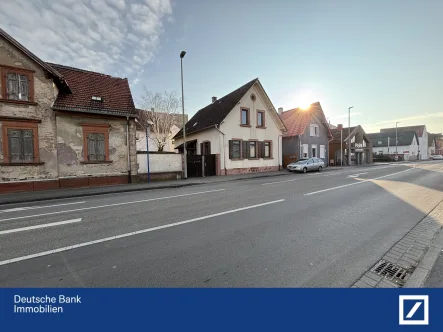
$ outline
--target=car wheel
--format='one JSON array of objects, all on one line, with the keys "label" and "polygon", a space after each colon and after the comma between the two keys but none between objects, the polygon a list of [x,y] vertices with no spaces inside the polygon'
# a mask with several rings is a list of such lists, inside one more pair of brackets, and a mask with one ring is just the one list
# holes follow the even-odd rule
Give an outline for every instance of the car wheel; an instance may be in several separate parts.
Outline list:
[{"label": "car wheel", "polygon": [[303,173],[306,173],[307,172],[307,168],[305,168],[307,167],[303,168]]},{"label": "car wheel", "polygon": [[319,166],[318,171],[318,172],[322,172],[322,166]]}]

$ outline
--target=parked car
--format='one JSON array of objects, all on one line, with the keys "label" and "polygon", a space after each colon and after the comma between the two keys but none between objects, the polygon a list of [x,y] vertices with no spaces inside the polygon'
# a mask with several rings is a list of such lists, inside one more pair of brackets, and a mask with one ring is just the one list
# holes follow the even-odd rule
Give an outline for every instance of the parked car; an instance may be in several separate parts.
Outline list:
[{"label": "parked car", "polygon": [[305,173],[309,171],[317,171],[321,172],[324,167],[324,163],[321,159],[312,157],[314,158],[304,159],[302,159],[294,163],[291,163],[287,165],[287,170],[291,172],[294,171],[301,172]]},{"label": "parked car", "polygon": [[441,155],[433,155],[432,158],[434,160],[443,160],[443,156]]}]

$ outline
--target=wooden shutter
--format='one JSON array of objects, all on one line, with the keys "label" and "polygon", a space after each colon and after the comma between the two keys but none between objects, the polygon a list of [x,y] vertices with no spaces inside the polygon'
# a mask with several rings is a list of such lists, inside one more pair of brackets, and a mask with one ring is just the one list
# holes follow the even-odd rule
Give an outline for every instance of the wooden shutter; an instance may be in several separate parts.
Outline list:
[{"label": "wooden shutter", "polygon": [[233,159],[233,141],[231,140],[229,140],[229,159]]},{"label": "wooden shutter", "polygon": [[250,158],[249,157],[249,142],[247,141],[241,141],[242,144],[241,149],[241,158],[244,159]]},{"label": "wooden shutter", "polygon": [[19,75],[19,84],[20,100],[30,101],[29,88],[29,84],[28,77],[25,75]]},{"label": "wooden shutter", "polygon": [[11,163],[16,162],[20,162],[23,160],[22,155],[22,131],[18,129],[8,129],[8,136],[9,160]]},{"label": "wooden shutter", "polygon": [[18,75],[13,73],[9,73],[6,75],[7,87],[6,85],[7,91],[7,99],[18,100],[19,98],[19,86]]},{"label": "wooden shutter", "polygon": [[259,148],[260,153],[260,157],[262,158],[266,158],[269,156],[266,156],[265,151],[265,146],[266,142],[259,142],[260,146],[260,150]]},{"label": "wooden shutter", "polygon": [[95,134],[96,138],[96,160],[100,161],[104,161],[105,159],[105,149],[104,134],[100,133],[96,133],[98,134]]},{"label": "wooden shutter", "polygon": [[96,151],[96,134],[92,133],[88,133],[87,139],[88,149],[88,157],[87,155],[88,161],[95,161],[97,160]]},{"label": "wooden shutter", "polygon": [[33,130],[29,129],[25,130],[22,130],[23,142],[22,146],[23,148],[23,161],[26,162],[33,162],[34,160],[34,148],[33,144],[34,140],[33,135]]}]

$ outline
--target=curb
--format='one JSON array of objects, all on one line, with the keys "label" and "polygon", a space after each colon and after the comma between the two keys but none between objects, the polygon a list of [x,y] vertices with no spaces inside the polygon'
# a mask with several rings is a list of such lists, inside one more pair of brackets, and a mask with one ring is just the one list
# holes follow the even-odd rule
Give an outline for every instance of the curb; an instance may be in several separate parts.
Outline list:
[{"label": "curb", "polygon": [[426,252],[421,261],[417,267],[409,278],[403,288],[419,288],[423,286],[427,279],[439,256],[441,251],[443,250],[443,233],[440,228],[440,230],[435,239]]},{"label": "curb", "polygon": [[210,184],[219,183],[238,181],[261,178],[273,177],[287,175],[289,174],[277,172],[275,174],[259,175],[251,177],[240,178],[232,179],[228,179],[221,181],[215,181],[196,183],[168,184],[170,185],[157,186],[153,187],[115,188],[105,192],[101,191],[81,193],[81,192],[60,193],[55,197],[43,197],[21,198],[6,199],[5,201],[0,202],[0,206],[11,204],[26,203],[37,202],[55,199],[61,199],[94,196],[109,194],[143,191],[152,190],[174,188],[178,188]]}]

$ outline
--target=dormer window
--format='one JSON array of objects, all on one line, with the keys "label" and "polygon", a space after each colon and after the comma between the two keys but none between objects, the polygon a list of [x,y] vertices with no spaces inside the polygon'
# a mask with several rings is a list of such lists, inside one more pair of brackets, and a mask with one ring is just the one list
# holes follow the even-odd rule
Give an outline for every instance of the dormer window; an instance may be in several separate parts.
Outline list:
[{"label": "dormer window", "polygon": [[103,98],[98,96],[92,96],[92,100],[95,101],[97,101],[102,102],[103,100]]}]

